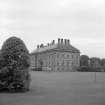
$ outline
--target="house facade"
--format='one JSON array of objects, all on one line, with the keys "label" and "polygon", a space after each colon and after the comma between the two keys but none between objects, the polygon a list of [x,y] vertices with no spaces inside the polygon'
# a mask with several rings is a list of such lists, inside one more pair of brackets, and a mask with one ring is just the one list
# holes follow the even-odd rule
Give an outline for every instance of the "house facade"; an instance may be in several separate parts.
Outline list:
[{"label": "house facade", "polygon": [[80,52],[77,48],[73,47],[70,43],[70,40],[64,39],[58,39],[58,41],[56,44],[54,40],[49,44],[48,43],[45,47],[43,44],[37,46],[36,50],[31,53],[31,68],[34,69],[38,68],[42,68],[42,70],[58,71],[72,71],[76,68],[80,66]]}]

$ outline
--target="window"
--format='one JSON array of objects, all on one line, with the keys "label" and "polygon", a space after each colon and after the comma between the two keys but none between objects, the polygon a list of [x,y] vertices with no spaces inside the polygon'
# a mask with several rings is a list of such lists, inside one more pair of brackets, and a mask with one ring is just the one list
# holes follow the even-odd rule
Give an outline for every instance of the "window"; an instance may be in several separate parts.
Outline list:
[{"label": "window", "polygon": [[62,65],[64,65],[64,61],[63,60]]},{"label": "window", "polygon": [[77,57],[76,55],[78,61],[79,57],[77,54]]},{"label": "window", "polygon": [[63,59],[64,58],[64,54],[62,54]]},{"label": "window", "polygon": [[67,61],[67,66],[69,66],[69,61]]},{"label": "window", "polygon": [[50,55],[49,58],[50,60]]},{"label": "window", "polygon": [[77,62],[77,66],[79,64],[77,60],[76,64]]},{"label": "window", "polygon": [[59,65],[59,62],[57,62],[57,65]]},{"label": "window", "polygon": [[72,57],[73,59],[73,54]]},{"label": "window", "polygon": [[57,54],[57,58],[59,58],[59,54]]},{"label": "window", "polygon": [[50,61],[49,64],[50,66]]},{"label": "window", "polygon": [[67,55],[67,58],[69,58],[69,55]]}]

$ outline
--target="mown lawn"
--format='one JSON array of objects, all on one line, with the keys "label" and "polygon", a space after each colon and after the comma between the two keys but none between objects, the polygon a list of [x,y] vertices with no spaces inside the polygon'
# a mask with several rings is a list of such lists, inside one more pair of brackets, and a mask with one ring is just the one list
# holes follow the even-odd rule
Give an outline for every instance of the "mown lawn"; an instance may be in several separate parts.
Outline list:
[{"label": "mown lawn", "polygon": [[96,82],[95,79],[95,73],[91,73],[69,72],[31,72],[32,76],[31,90],[29,92],[25,93],[0,93],[0,105],[105,105],[105,73],[96,73]]}]

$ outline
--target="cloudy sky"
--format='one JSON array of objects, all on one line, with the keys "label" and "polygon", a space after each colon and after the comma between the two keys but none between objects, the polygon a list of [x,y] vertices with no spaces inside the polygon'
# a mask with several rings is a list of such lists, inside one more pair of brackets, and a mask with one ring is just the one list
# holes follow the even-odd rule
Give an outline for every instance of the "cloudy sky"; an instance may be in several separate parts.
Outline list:
[{"label": "cloudy sky", "polygon": [[17,36],[24,40],[25,43],[30,51],[30,52],[34,50],[35,49],[37,44],[44,43],[46,44],[54,39],[57,41],[58,38],[65,38],[70,39],[71,43],[81,51],[81,54],[85,54],[91,56],[89,57],[95,56],[100,57],[104,57],[105,59],[105,0],[0,0],[0,47],[1,47],[3,43],[8,37],[13,36]]}]

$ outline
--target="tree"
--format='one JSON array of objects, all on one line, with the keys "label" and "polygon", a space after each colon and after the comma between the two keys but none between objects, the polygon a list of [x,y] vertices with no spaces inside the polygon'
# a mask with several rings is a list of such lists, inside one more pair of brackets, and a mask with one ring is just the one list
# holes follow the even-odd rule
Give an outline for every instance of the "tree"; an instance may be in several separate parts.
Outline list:
[{"label": "tree", "polygon": [[80,58],[80,67],[76,70],[83,72],[87,72],[91,71],[89,67],[89,57],[86,55],[81,55]]},{"label": "tree", "polygon": [[24,69],[30,66],[29,57],[29,52],[26,47],[23,41],[20,39],[16,37],[12,37],[8,39],[4,42],[4,43],[2,47],[2,48],[1,52],[4,59],[8,67],[9,66],[13,64],[16,64],[15,68],[17,69],[17,67],[20,69]]},{"label": "tree", "polygon": [[100,64],[102,69],[101,70],[101,71],[105,71],[105,58],[104,58],[100,60]]},{"label": "tree", "polygon": [[105,68],[105,58],[101,59],[101,66],[104,66]]},{"label": "tree", "polygon": [[[24,43],[20,38],[15,37],[11,37],[5,41],[3,45],[1,50],[1,54],[5,63],[5,66],[8,70],[9,75],[11,78],[10,82],[11,81],[13,81],[14,74],[18,75],[16,74],[20,73],[20,77],[22,77],[22,80],[23,78],[22,75],[27,76],[23,79],[25,80],[22,81],[26,81],[26,77],[30,77],[29,76],[29,72],[28,69],[30,65],[29,51],[27,49]],[[24,74],[21,75],[21,72],[23,71],[25,71]],[[29,78],[27,78],[27,79],[27,83],[28,81]],[[18,71],[22,71],[20,72],[16,72]]]},{"label": "tree", "polygon": [[80,66],[84,66],[88,67],[88,65],[89,57],[86,55],[81,55],[80,58]]},{"label": "tree", "polygon": [[4,67],[6,66],[6,62],[5,62],[3,57],[1,53],[0,54],[0,70]]},{"label": "tree", "polygon": [[101,67],[101,62],[100,58],[95,57],[91,57],[93,58],[90,58],[90,67],[95,71],[100,71]]}]

